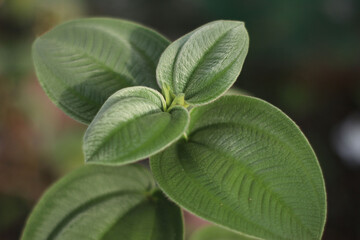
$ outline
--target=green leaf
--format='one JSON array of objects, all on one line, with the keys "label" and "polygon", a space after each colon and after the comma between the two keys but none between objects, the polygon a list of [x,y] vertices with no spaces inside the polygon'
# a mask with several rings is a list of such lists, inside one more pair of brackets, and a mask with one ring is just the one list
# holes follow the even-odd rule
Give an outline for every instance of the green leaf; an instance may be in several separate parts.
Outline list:
[{"label": "green leaf", "polygon": [[191,236],[190,240],[254,240],[259,238],[248,237],[248,236],[241,235],[217,226],[206,226],[197,231]]},{"label": "green leaf", "polygon": [[243,22],[222,20],[209,23],[197,29],[174,42],[167,48],[161,56],[156,72],[158,82],[163,90],[169,88],[174,95],[185,94],[185,99],[188,104],[195,105],[200,105],[212,101],[224,93],[236,80],[240,72],[246,56],[249,42],[248,35]]},{"label": "green leaf", "polygon": [[91,18],[71,21],[58,26],[38,38],[33,44],[32,53],[38,79],[43,88],[52,101],[73,119],[89,124],[108,97],[118,90],[126,87],[140,85],[158,89],[155,74],[156,68],[160,55],[170,42],[157,33],[145,27],[128,21],[102,18]]},{"label": "green leaf", "polygon": [[41,199],[31,214],[23,233],[22,240],[90,240],[113,240],[117,239],[138,240],[183,240],[183,226],[181,210],[175,205],[167,200],[160,192],[155,189],[155,184],[149,172],[142,167],[133,165],[120,167],[114,167],[94,165],[87,165],[66,176],[49,189]]},{"label": "green leaf", "polygon": [[191,121],[187,134],[189,139],[180,141],[164,151],[150,158],[152,171],[160,187],[167,195],[181,206],[203,218],[242,233],[264,239],[320,239],[323,231],[326,214],[326,197],[323,177],[316,157],[308,141],[294,122],[278,109],[268,103],[256,98],[245,96],[225,96],[210,104],[194,108],[190,112]]},{"label": "green leaf", "polygon": [[160,93],[152,89],[144,87],[132,87],[120,90],[110,97],[105,103],[86,131],[84,138],[84,148],[85,160],[88,162],[108,164],[123,164],[143,159],[148,157],[162,150],[181,137],[184,133],[188,125],[189,119],[189,114],[187,110],[180,106],[175,106],[168,112],[164,112],[165,105],[165,101]]}]

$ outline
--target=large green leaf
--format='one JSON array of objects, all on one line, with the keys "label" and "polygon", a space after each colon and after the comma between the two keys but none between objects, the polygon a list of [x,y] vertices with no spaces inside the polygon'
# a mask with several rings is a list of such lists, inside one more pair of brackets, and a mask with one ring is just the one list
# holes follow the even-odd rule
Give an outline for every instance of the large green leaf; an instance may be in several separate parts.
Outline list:
[{"label": "large green leaf", "polygon": [[208,226],[204,227],[192,234],[190,240],[255,240],[259,238],[250,237],[242,235],[240,235],[236,233],[220,227],[211,225],[213,226]]},{"label": "large green leaf", "polygon": [[256,98],[244,96],[225,96],[210,104],[194,108],[190,113],[191,121],[188,131],[188,140],[182,140],[160,153],[150,158],[153,173],[159,185],[168,196],[183,207],[203,218],[242,233],[265,239],[320,239],[323,231],[326,214],[326,199],[324,183],[320,167],[313,151],[307,140],[294,122],[278,109],[268,103]]},{"label": "large green leaf", "polygon": [[84,146],[85,160],[88,162],[110,164],[122,164],[132,162],[146,158],[162,150],[182,136],[187,128],[189,120],[189,115],[187,110],[181,106],[177,106],[173,108],[168,112],[163,111],[165,107],[165,101],[160,93],[152,89],[145,87],[131,87],[118,91],[107,100],[86,131],[84,138]]},{"label": "large green leaf", "polygon": [[128,21],[102,18],[76,20],[60,25],[40,37],[34,42],[32,51],[36,72],[40,83],[52,101],[72,118],[84,123],[90,123],[102,105],[111,94],[125,87],[140,85],[158,89],[155,74],[156,68],[160,55],[168,45],[168,41],[157,33],[140,25]]},{"label": "large green leaf", "polygon": [[156,72],[158,81],[163,90],[169,88],[173,95],[184,94],[186,102],[192,105],[204,104],[213,100],[225,92],[236,80],[240,72],[248,50],[249,38],[243,22],[222,20],[209,23],[197,29],[174,42],[165,50],[160,59]]},{"label": "large green leaf", "polygon": [[92,165],[88,165],[70,174],[62,179],[47,191],[33,211],[23,233],[22,240],[98,240],[117,240],[121,239],[132,240],[183,240],[182,217],[181,210],[175,205],[167,200],[155,187],[154,181],[148,171],[142,167],[133,165],[120,167],[115,167]]}]

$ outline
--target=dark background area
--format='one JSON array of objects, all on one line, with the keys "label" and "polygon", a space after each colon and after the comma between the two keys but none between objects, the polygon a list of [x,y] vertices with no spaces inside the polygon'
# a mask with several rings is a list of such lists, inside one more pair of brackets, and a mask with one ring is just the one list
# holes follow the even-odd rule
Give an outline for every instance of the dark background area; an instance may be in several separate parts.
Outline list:
[{"label": "dark background area", "polygon": [[[92,0],[84,1],[72,0],[0,0],[0,240],[18,239],[27,217],[35,203],[49,185],[69,171],[83,164],[81,148],[85,127],[66,116],[51,103],[40,87],[33,70],[30,51],[33,39],[63,21],[86,16],[103,16],[124,18],[135,21],[156,29],[173,41],[177,38],[203,24],[216,19],[244,20],[250,36],[250,49],[242,72],[235,85],[277,106],[294,119],[308,138],[318,156],[325,178],[328,196],[328,218],[323,239],[360,239],[360,0],[295,0],[291,1],[237,0]],[[202,223],[188,215],[187,227],[191,231]]]}]

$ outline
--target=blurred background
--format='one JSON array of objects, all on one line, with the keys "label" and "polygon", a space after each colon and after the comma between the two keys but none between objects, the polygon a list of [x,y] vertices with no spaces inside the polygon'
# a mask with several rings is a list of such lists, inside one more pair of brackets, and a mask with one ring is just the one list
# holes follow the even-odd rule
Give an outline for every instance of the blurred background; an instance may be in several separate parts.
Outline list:
[{"label": "blurred background", "polygon": [[[318,156],[326,181],[328,196],[328,218],[323,239],[360,239],[360,0],[295,0],[291,1],[239,0],[36,0],[0,0],[0,240],[11,240],[19,238],[27,216],[45,189],[60,177],[83,164],[81,148],[85,127],[66,116],[51,103],[38,84],[32,65],[30,51],[32,42],[36,37],[63,21],[86,16],[105,16],[129,19],[154,28],[173,40],[203,24],[216,19],[229,19],[245,21],[251,40],[249,54],[236,86],[270,102],[280,108],[297,122],[308,138]],[[189,233],[205,223],[187,214],[187,229]]]}]

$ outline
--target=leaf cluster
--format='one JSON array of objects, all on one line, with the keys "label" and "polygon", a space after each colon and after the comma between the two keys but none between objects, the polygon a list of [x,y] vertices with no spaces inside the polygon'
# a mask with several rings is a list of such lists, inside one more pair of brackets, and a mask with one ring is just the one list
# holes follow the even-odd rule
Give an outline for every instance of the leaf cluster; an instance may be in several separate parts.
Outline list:
[{"label": "leaf cluster", "polygon": [[[207,220],[230,230],[215,227],[202,230],[192,239],[321,239],[326,215],[326,197],[324,183],[320,167],[311,146],[296,124],[277,108],[258,98],[237,94],[224,95],[239,75],[248,51],[249,39],[244,22],[223,20],[211,22],[200,27],[171,43],[157,32],[129,21],[103,18],[94,18],[71,21],[56,27],[36,40],[33,46],[33,58],[39,82],[51,100],[73,119],[89,125],[84,136],[83,147],[86,165],[58,182],[43,196],[30,217],[21,240],[61,239],[183,240],[183,224],[181,207]],[[145,168],[133,163],[146,158],[150,159],[151,173]]]}]

